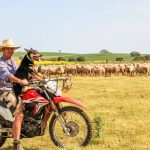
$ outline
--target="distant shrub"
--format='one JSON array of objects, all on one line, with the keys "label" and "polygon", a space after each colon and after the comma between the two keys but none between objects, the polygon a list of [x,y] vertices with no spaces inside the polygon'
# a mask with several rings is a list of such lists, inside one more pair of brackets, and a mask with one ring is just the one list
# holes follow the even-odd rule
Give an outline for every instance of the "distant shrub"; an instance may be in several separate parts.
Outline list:
[{"label": "distant shrub", "polygon": [[60,61],[65,61],[67,60],[63,57],[58,57],[57,60]]},{"label": "distant shrub", "polygon": [[104,49],[99,52],[100,54],[104,54],[111,53],[107,50]]},{"label": "distant shrub", "polygon": [[123,58],[122,57],[118,57],[117,56],[116,61],[123,61]]},{"label": "distant shrub", "polygon": [[133,58],[133,61],[138,61],[145,60],[144,57],[141,56],[137,56]]},{"label": "distant shrub", "polygon": [[81,62],[82,60],[82,62],[86,61],[84,57],[82,56],[79,57],[78,56],[76,60]]},{"label": "distant shrub", "polygon": [[68,61],[76,61],[76,59],[74,58],[68,58]]},{"label": "distant shrub", "polygon": [[144,58],[146,60],[150,60],[150,55],[145,55]]},{"label": "distant shrub", "polygon": [[131,52],[130,55],[131,57],[135,57],[140,56],[140,53],[135,51]]}]

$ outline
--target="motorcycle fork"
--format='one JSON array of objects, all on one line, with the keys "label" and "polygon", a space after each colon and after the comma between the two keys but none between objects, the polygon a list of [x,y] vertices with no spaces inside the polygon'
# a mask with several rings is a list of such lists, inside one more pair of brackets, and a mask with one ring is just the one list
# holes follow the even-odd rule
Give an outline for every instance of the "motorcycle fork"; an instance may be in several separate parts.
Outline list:
[{"label": "motorcycle fork", "polygon": [[55,113],[55,114],[61,125],[63,129],[67,135],[71,135],[70,134],[65,124],[66,124],[66,122],[64,116],[60,115],[58,111],[56,112]]},{"label": "motorcycle fork", "polygon": [[55,107],[57,106],[52,102],[54,101],[51,102],[54,104],[53,111],[55,116],[56,116],[60,123],[63,129],[68,136],[69,134],[69,132],[65,124],[66,124],[66,123],[65,119],[63,115],[59,115],[61,114],[59,112],[62,107],[61,108],[59,104],[57,105],[59,107]]},{"label": "motorcycle fork", "polygon": [[[69,131],[68,131],[66,126],[65,125],[65,121],[64,120],[59,113],[58,109],[57,108],[55,103],[54,105],[54,103],[47,93],[45,89],[44,92],[46,96],[49,101],[50,105],[49,107],[51,107],[52,111],[53,111],[55,116],[56,116],[60,123],[63,129],[67,135],[69,135]],[[49,109],[50,111],[50,108]]]}]

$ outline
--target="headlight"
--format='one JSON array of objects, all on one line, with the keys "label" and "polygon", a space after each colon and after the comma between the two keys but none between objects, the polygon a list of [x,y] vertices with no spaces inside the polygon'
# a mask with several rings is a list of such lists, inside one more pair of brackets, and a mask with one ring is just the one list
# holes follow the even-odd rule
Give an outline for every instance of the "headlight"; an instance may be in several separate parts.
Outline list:
[{"label": "headlight", "polygon": [[[53,93],[57,96],[61,96],[62,94],[62,93],[59,87],[58,86],[58,85],[56,81],[47,81],[47,84],[46,82],[45,87],[52,93]],[[48,79],[47,78],[47,80],[48,80]]]}]

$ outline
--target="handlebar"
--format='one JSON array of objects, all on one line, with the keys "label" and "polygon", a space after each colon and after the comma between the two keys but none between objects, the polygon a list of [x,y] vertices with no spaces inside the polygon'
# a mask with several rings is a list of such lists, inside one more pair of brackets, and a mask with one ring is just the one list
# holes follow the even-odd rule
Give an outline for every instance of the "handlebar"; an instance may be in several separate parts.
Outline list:
[{"label": "handlebar", "polygon": [[69,77],[60,77],[58,78],[52,78],[45,80],[47,79],[43,79],[42,81],[35,80],[37,79],[32,79],[28,81],[30,85],[31,84],[44,83],[45,84],[49,81],[59,81],[63,80],[61,81],[71,80],[71,78]]},{"label": "handlebar", "polygon": [[[27,82],[29,82],[29,86],[33,86],[33,87],[37,86],[40,87],[44,87],[45,83],[46,84],[50,81],[56,81],[58,86],[58,82],[61,81],[62,81],[62,90],[66,88],[66,89],[70,89],[72,85],[71,80],[71,76],[68,77],[56,77],[48,79],[44,79],[41,81],[35,80],[37,79],[32,79]],[[69,81],[69,84],[66,82]]]}]

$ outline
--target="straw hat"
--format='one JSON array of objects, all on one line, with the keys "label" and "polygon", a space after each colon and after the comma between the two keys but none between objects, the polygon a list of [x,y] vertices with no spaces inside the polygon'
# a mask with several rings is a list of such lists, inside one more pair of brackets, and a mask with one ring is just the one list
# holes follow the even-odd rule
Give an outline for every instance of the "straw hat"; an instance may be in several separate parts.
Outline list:
[{"label": "straw hat", "polygon": [[2,51],[2,49],[7,47],[10,48],[15,48],[15,50],[21,47],[22,46],[17,45],[13,43],[12,39],[5,39],[1,42],[3,43],[0,45],[0,51]]}]

